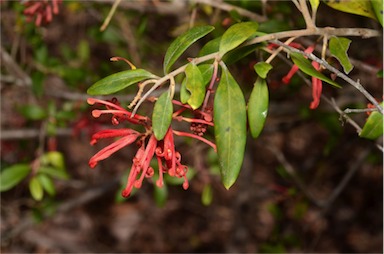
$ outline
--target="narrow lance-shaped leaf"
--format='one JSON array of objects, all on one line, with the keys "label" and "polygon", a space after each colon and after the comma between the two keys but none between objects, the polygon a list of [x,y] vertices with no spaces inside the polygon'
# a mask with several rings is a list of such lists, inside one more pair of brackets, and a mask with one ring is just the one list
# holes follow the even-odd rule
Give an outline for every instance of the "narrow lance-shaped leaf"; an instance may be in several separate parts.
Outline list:
[{"label": "narrow lance-shaped leaf", "polygon": [[[378,138],[383,135],[383,115],[376,111],[371,113],[366,122],[362,130],[359,135],[361,137],[374,140]],[[383,106],[383,102],[379,105]]]},{"label": "narrow lance-shaped leaf", "polygon": [[16,164],[2,170],[2,171],[0,175],[0,192],[6,191],[12,188],[18,184],[20,182],[30,173],[31,169],[31,167],[27,164]]},{"label": "narrow lance-shaped leaf", "polygon": [[203,77],[199,69],[196,64],[192,63],[189,63],[186,68],[185,70],[186,78],[186,82],[185,86],[188,91],[190,92],[190,96],[187,102],[194,109],[198,109],[196,108],[200,107],[204,100],[205,94],[205,85],[203,82]]},{"label": "narrow lance-shaped leaf", "polygon": [[39,173],[37,176],[37,178],[45,191],[50,195],[53,196],[57,193],[56,192],[55,186],[52,180],[48,175]]},{"label": "narrow lance-shaped leaf", "polygon": [[223,185],[228,189],[235,183],[241,168],[243,160],[246,141],[246,107],[243,94],[239,86],[226,67],[223,64],[223,71],[219,85],[215,93],[214,102],[214,129],[221,176]]},{"label": "narrow lance-shaped leaf", "polygon": [[164,69],[164,73],[168,73],[171,67],[176,61],[184,52],[186,49],[199,39],[211,32],[215,28],[212,26],[196,26],[186,32],[180,36],[178,37],[172,42],[165,55],[163,67]]},{"label": "narrow lance-shaped leaf", "polygon": [[219,50],[221,57],[226,53],[231,50],[235,48],[241,44],[253,35],[254,35],[257,30],[258,26],[258,24],[254,22],[241,22],[243,23],[239,23],[235,24],[229,28],[228,29],[223,35],[220,42]]},{"label": "narrow lance-shaped leaf", "polygon": [[299,53],[293,52],[295,53],[291,53],[291,57],[294,63],[298,66],[300,70],[309,75],[313,77],[315,77],[332,85],[336,87],[340,88],[340,84],[339,86],[336,82],[329,78],[324,75],[315,69],[311,64],[308,59],[307,59],[302,55]]},{"label": "narrow lance-shaped leaf", "polygon": [[143,69],[132,69],[134,70],[129,70],[116,73],[106,77],[100,80],[91,86],[86,92],[90,95],[108,95],[119,91],[127,87],[143,80],[157,77],[155,75]]},{"label": "narrow lance-shaped leaf", "polygon": [[254,85],[248,104],[248,121],[251,134],[253,138],[257,138],[260,134],[264,126],[266,119],[268,111],[269,99],[268,87],[265,79],[258,77]]},{"label": "narrow lance-shaped leaf", "polygon": [[152,122],[153,130],[155,136],[157,140],[162,140],[164,137],[171,123],[173,110],[172,99],[171,99],[169,91],[165,92],[159,97],[154,106],[152,118]]},{"label": "narrow lance-shaped leaf", "polygon": [[353,68],[353,66],[350,61],[347,52],[351,42],[349,39],[341,37],[331,37],[330,41],[329,42],[329,49],[332,55],[337,58],[340,63],[343,67],[345,73],[348,74]]},{"label": "narrow lance-shaped leaf", "polygon": [[41,184],[38,180],[36,176],[32,178],[31,179],[29,183],[29,189],[31,194],[34,199],[38,201],[42,200],[44,194],[42,185]]}]

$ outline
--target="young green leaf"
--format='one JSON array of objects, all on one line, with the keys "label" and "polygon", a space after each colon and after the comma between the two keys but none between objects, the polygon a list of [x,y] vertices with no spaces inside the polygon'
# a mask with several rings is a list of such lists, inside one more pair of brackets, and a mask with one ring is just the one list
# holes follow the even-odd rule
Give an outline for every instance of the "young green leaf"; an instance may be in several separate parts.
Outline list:
[{"label": "young green leaf", "polygon": [[312,12],[312,13],[316,13],[319,5],[320,4],[320,0],[309,0],[311,6]]},{"label": "young green leaf", "polygon": [[329,49],[332,55],[337,58],[340,63],[343,67],[345,73],[348,74],[353,68],[353,66],[350,61],[347,52],[351,42],[349,39],[341,37],[331,37],[330,41],[329,42]]},{"label": "young green leaf", "polygon": [[223,72],[214,99],[214,129],[222,180],[223,185],[228,189],[233,185],[237,178],[240,171],[243,159],[246,141],[246,107],[243,94],[239,86],[226,67],[223,65]]},{"label": "young green leaf", "polygon": [[309,61],[309,60],[299,53],[298,53],[295,52],[290,54],[293,61],[299,68],[300,70],[309,75],[315,77],[332,85],[336,87],[340,88],[340,84],[339,86],[336,82],[329,78],[325,76],[314,68]]},{"label": "young green leaf", "polygon": [[[362,130],[359,135],[361,137],[374,140],[378,138],[383,135],[383,115],[376,111],[371,113],[366,122]],[[382,106],[383,104],[384,103],[379,104]]]},{"label": "young green leaf", "polygon": [[57,193],[56,192],[55,186],[51,178],[46,175],[47,174],[41,174],[41,173],[37,175],[37,178],[40,183],[45,191],[50,195],[53,196]]},{"label": "young green leaf", "polygon": [[370,1],[360,0],[325,0],[324,3],[334,9],[348,13],[356,14],[374,19],[376,19],[376,16],[372,8]]},{"label": "young green leaf", "polygon": [[21,181],[30,173],[31,169],[31,167],[27,164],[15,164],[1,171],[0,176],[0,192],[6,191],[12,188],[18,184]]},{"label": "young green leaf", "polygon": [[40,161],[44,162],[42,161],[46,162],[47,166],[49,164],[59,169],[64,169],[65,167],[64,161],[64,157],[62,153],[57,151],[52,151],[44,154],[42,160]]},{"label": "young green leaf", "polygon": [[212,26],[196,26],[186,32],[180,36],[178,37],[172,42],[165,55],[163,67],[164,69],[164,73],[168,73],[171,67],[176,61],[184,52],[186,49],[199,39],[211,32],[215,28]]},{"label": "young green leaf", "polygon": [[190,92],[190,96],[187,102],[194,109],[196,109],[200,107],[204,100],[205,94],[205,85],[203,82],[203,77],[197,65],[193,63],[189,63],[186,67],[185,71],[186,77],[186,82],[185,86],[188,91]]},{"label": "young green leaf", "polygon": [[249,127],[251,134],[253,138],[257,138],[260,134],[264,126],[268,111],[269,99],[268,87],[265,79],[258,77],[254,85],[248,104],[248,119]]},{"label": "young green leaf", "polygon": [[38,169],[39,173],[47,174],[48,175],[54,178],[58,179],[65,180],[69,179],[69,176],[67,172],[63,169],[46,166],[43,166]]},{"label": "young green leaf", "polygon": [[262,77],[260,78],[265,79],[268,73],[273,67],[269,63],[263,62],[258,62],[258,63],[254,65],[254,68],[259,77]]},{"label": "young green leaf", "polygon": [[157,77],[155,75],[143,69],[133,69],[130,70],[119,72],[106,77],[100,80],[91,86],[86,92],[90,95],[108,95],[119,91],[127,87],[143,80]]},{"label": "young green leaf", "polygon": [[210,184],[206,184],[204,187],[204,188],[201,195],[201,201],[203,205],[207,206],[211,204],[212,202],[213,197],[213,193],[212,188]]},{"label": "young green leaf", "polygon": [[37,178],[36,176],[32,178],[31,179],[29,183],[29,189],[32,196],[36,201],[38,201],[42,200],[44,194],[42,185],[41,184]]},{"label": "young green leaf", "polygon": [[154,134],[157,140],[162,140],[164,137],[171,123],[173,110],[172,100],[170,96],[170,95],[169,91],[165,92],[159,97],[154,106],[152,117],[153,129]]},{"label": "young green leaf", "polygon": [[241,44],[253,35],[254,35],[257,30],[258,26],[258,24],[254,22],[241,22],[243,23],[238,23],[230,27],[223,35],[221,39],[219,49],[219,50],[221,58],[224,54],[240,45]]}]

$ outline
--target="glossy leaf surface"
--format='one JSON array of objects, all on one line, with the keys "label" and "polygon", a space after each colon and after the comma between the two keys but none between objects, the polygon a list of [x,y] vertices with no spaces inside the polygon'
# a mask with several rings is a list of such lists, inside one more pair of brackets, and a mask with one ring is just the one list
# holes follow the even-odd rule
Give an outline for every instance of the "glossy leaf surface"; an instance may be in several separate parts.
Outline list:
[{"label": "glossy leaf surface", "polygon": [[134,70],[129,70],[116,73],[106,77],[100,80],[91,86],[86,92],[90,95],[108,95],[119,91],[127,87],[143,80],[152,78],[156,78],[156,76],[149,72],[143,69],[132,69]]},{"label": "glossy leaf surface", "polygon": [[254,35],[257,30],[258,26],[258,24],[254,22],[241,22],[243,23],[238,23],[231,26],[223,35],[220,42],[219,50],[221,57],[226,53],[231,50],[235,48],[241,44],[253,35]]},{"label": "glossy leaf surface", "polygon": [[186,78],[186,82],[185,86],[188,91],[190,92],[190,96],[187,102],[194,109],[196,109],[200,107],[200,106],[203,102],[205,95],[205,85],[203,81],[203,77],[197,65],[193,63],[189,63],[191,64],[188,64],[185,70]]},{"label": "glossy leaf surface", "polygon": [[294,63],[298,66],[300,70],[309,75],[313,77],[315,77],[332,85],[336,87],[340,88],[340,84],[339,86],[336,82],[329,78],[324,75],[315,69],[311,64],[309,60],[299,53],[291,53],[291,57]]},{"label": "glossy leaf surface", "polygon": [[12,188],[18,184],[20,182],[30,173],[31,169],[31,167],[27,164],[15,164],[1,171],[0,178],[0,192],[6,191]]},{"label": "glossy leaf surface", "polygon": [[329,49],[332,55],[337,58],[340,63],[343,67],[345,73],[348,74],[353,68],[353,66],[350,61],[347,52],[349,48],[351,41],[349,39],[341,37],[331,37],[330,41],[329,42]]},{"label": "glossy leaf surface", "polygon": [[216,91],[214,101],[214,125],[215,138],[220,168],[221,178],[223,185],[228,189],[233,185],[237,178],[240,171],[243,160],[246,141],[246,107],[243,94],[239,86],[226,67],[223,67],[223,70],[220,82]]},{"label": "glossy leaf surface", "polygon": [[324,3],[325,3],[332,8],[341,11],[353,14],[355,14],[371,18],[376,19],[376,16],[372,8],[370,1],[362,0],[325,0]]},{"label": "glossy leaf surface", "polygon": [[267,115],[268,111],[269,101],[269,96],[268,87],[265,79],[258,77],[254,85],[254,87],[250,96],[248,104],[248,119],[249,127],[251,134],[253,138],[257,138],[260,134],[263,129]]},{"label": "glossy leaf surface", "polygon": [[169,92],[167,92],[169,91],[165,92],[159,97],[154,106],[152,118],[153,127],[153,131],[155,136],[157,140],[162,140],[164,137],[171,123],[173,110],[173,107]]},{"label": "glossy leaf surface", "polygon": [[372,0],[370,1],[374,12],[378,20],[383,27],[383,0]]},{"label": "glossy leaf surface", "polygon": [[[383,115],[378,112],[372,112],[368,118],[362,130],[359,135],[361,137],[373,140],[378,138],[383,135]],[[382,106],[383,104],[384,103],[379,104]]]},{"label": "glossy leaf surface", "polygon": [[212,26],[196,26],[186,32],[185,33],[178,37],[172,42],[165,55],[163,67],[164,69],[164,73],[168,73],[171,67],[176,61],[185,51],[186,49],[199,39],[211,32],[215,28]]}]

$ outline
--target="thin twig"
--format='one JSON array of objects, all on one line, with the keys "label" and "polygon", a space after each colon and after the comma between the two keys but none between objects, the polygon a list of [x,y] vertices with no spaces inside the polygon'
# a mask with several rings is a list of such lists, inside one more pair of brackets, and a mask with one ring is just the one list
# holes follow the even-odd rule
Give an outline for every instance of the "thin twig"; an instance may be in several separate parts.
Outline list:
[{"label": "thin twig", "polygon": [[311,30],[316,29],[316,28],[314,24],[308,9],[307,1],[305,0],[299,0],[300,7],[299,11],[300,10],[304,18],[306,24],[306,28]]},{"label": "thin twig", "polygon": [[102,25],[100,29],[100,31],[104,31],[109,24],[117,8],[121,1],[122,0],[115,0],[115,1],[107,17]]},{"label": "thin twig", "polygon": [[193,0],[194,3],[200,3],[209,5],[218,9],[223,10],[228,12],[232,11],[236,11],[237,12],[242,16],[250,18],[250,19],[258,22],[262,22],[266,21],[266,17],[262,16],[242,8],[229,4],[225,2],[220,2],[209,0]]}]

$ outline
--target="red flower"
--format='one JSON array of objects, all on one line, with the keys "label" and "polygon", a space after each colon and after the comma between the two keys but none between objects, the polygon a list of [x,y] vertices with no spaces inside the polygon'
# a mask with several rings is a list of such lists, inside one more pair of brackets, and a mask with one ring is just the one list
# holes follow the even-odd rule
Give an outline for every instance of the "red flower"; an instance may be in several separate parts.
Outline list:
[{"label": "red flower", "polygon": [[93,156],[91,158],[89,161],[89,167],[94,168],[98,162],[107,158],[112,154],[124,147],[129,145],[133,143],[140,135],[140,133],[131,129],[110,129],[108,130],[103,130],[98,132],[93,135],[90,144],[93,145],[100,139],[102,138],[123,137],[109,145],[101,150]]},{"label": "red flower", "polygon": [[[313,100],[310,105],[310,109],[314,109],[317,108],[320,102],[321,95],[322,91],[322,81],[316,77],[312,77],[312,94]],[[282,78],[282,82],[285,84],[288,84],[293,76],[299,69],[297,65],[293,65],[291,69],[287,75]],[[313,60],[312,65],[316,70],[320,70],[320,64],[314,61]],[[314,49],[314,46],[310,46],[303,52],[308,53],[312,53]]]},{"label": "red flower", "polygon": [[36,26],[40,26],[43,23],[51,23],[53,14],[58,14],[59,12],[59,6],[62,2],[62,0],[40,0],[38,1],[28,1],[24,3],[27,8],[25,9],[23,13],[27,16],[27,21],[29,22],[33,20],[36,15],[35,24]]},{"label": "red flower", "polygon": [[119,102],[115,99],[108,101],[90,98],[86,101],[91,105],[98,104],[104,105],[107,109],[94,109],[91,114],[96,118],[104,114],[112,114],[112,124],[116,125],[123,121],[127,121],[133,124],[142,125],[145,129],[144,134],[131,129],[111,129],[99,131],[93,135],[90,143],[93,145],[100,139],[122,137],[101,150],[97,153],[89,160],[89,164],[92,168],[96,166],[98,162],[107,158],[120,149],[131,144],[137,140],[140,147],[134,156],[130,172],[127,181],[126,186],[122,192],[122,197],[127,197],[131,194],[133,187],[140,188],[144,179],[153,177],[155,171],[150,165],[151,160],[156,156],[159,173],[159,177],[156,182],[157,187],[162,187],[164,184],[163,179],[165,173],[172,177],[184,178],[183,187],[186,190],[189,186],[187,177],[188,167],[181,163],[181,154],[175,149],[174,138],[174,134],[181,136],[191,137],[202,141],[213,147],[216,152],[216,145],[212,142],[202,137],[207,126],[213,126],[211,114],[200,112],[203,119],[191,118],[186,118],[180,115],[185,110],[191,108],[176,101],[173,101],[174,104],[184,107],[173,114],[173,118],[179,121],[189,122],[196,125],[190,128],[197,134],[175,131],[170,126],[162,140],[157,140],[152,131],[152,126],[149,118],[136,114],[132,117],[132,113],[120,106]]},{"label": "red flower", "polygon": [[[291,69],[287,75],[283,77],[282,82],[285,84],[289,84],[290,81],[293,76],[299,69],[297,65],[293,65]],[[303,52],[308,53],[312,53],[314,50],[314,46],[310,46]]]},{"label": "red flower", "polygon": [[[310,109],[316,109],[318,106],[319,105],[322,91],[322,81],[319,79],[315,77],[312,77],[312,94],[313,100],[310,105]],[[314,61],[312,63],[313,67],[317,70],[320,70],[320,64]]]}]

